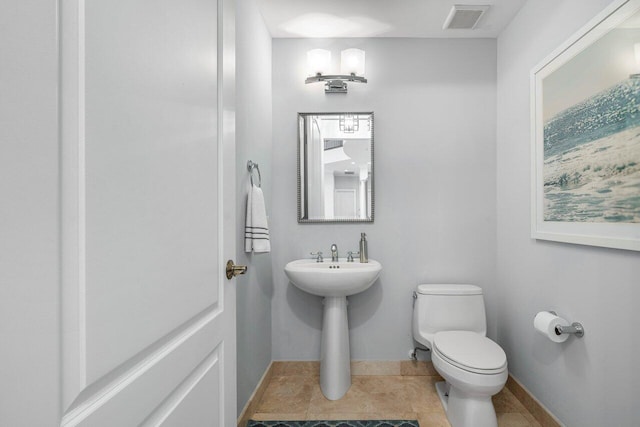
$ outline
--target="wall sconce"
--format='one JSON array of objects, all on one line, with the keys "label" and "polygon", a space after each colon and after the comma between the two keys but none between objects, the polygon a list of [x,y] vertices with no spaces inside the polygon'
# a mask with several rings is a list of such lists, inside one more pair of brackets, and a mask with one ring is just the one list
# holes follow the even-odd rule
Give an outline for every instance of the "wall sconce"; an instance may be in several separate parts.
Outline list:
[{"label": "wall sconce", "polygon": [[325,93],[347,93],[347,82],[354,82],[367,83],[367,79],[363,77],[365,68],[365,52],[359,49],[351,48],[341,51],[341,74],[338,75],[326,74],[330,68],[331,64],[331,52],[323,49],[314,49],[307,52],[307,61],[309,77],[305,80],[306,84],[318,82],[325,82]]},{"label": "wall sconce", "polygon": [[349,114],[339,115],[339,130],[344,133],[353,133],[359,131],[359,119],[358,115]]}]

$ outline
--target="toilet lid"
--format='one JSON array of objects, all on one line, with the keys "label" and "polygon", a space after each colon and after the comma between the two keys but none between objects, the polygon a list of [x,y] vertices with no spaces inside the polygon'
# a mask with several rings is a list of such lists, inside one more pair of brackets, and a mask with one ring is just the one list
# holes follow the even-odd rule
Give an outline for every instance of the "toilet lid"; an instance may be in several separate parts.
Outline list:
[{"label": "toilet lid", "polygon": [[506,367],[507,362],[506,355],[500,346],[488,338],[475,332],[467,331],[443,331],[435,334],[433,342],[434,349],[447,361],[460,368],[468,371],[485,374],[492,374],[502,372]]},{"label": "toilet lid", "polygon": [[417,286],[417,293],[427,295],[482,295],[482,288],[474,285],[466,284],[422,284]]}]

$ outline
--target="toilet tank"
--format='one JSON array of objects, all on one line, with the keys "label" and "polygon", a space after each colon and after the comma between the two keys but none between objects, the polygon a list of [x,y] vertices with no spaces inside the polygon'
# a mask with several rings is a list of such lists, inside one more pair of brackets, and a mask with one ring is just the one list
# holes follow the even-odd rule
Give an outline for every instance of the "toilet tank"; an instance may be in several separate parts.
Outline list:
[{"label": "toilet tank", "polygon": [[426,284],[417,286],[413,315],[413,335],[415,340],[428,348],[432,347],[433,337],[438,331],[459,330],[473,331],[486,336],[486,316],[482,290],[479,286],[464,284]]}]

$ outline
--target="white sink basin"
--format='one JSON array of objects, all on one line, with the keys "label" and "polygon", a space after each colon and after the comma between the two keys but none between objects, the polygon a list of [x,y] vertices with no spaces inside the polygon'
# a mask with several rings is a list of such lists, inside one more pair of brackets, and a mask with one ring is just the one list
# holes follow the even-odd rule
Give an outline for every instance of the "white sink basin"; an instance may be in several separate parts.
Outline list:
[{"label": "white sink basin", "polygon": [[376,281],[382,270],[381,263],[370,259],[368,263],[352,262],[347,262],[343,259],[338,262],[326,262],[319,263],[312,259],[303,259],[290,262],[285,266],[286,275],[295,286],[308,293],[325,297],[323,303],[323,319],[320,361],[320,386],[325,398],[332,400],[337,400],[343,397],[351,385],[350,368],[350,352],[347,307],[347,296],[361,292],[367,289]]},{"label": "white sink basin", "polygon": [[290,281],[300,289],[315,295],[327,297],[342,297],[356,294],[369,288],[379,276],[382,269],[381,263],[370,259],[368,263],[360,263],[359,261],[349,262],[342,258],[339,262],[331,262],[327,261],[319,263],[312,259],[300,259],[288,263],[285,267],[285,272]]}]

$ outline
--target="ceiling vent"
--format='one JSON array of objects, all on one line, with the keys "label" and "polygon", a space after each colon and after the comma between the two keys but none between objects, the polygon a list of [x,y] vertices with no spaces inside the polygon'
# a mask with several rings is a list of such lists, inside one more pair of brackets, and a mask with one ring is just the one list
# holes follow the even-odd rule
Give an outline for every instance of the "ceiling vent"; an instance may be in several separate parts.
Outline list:
[{"label": "ceiling vent", "polygon": [[451,10],[444,23],[443,29],[475,29],[480,19],[489,8],[489,5],[454,5]]}]

